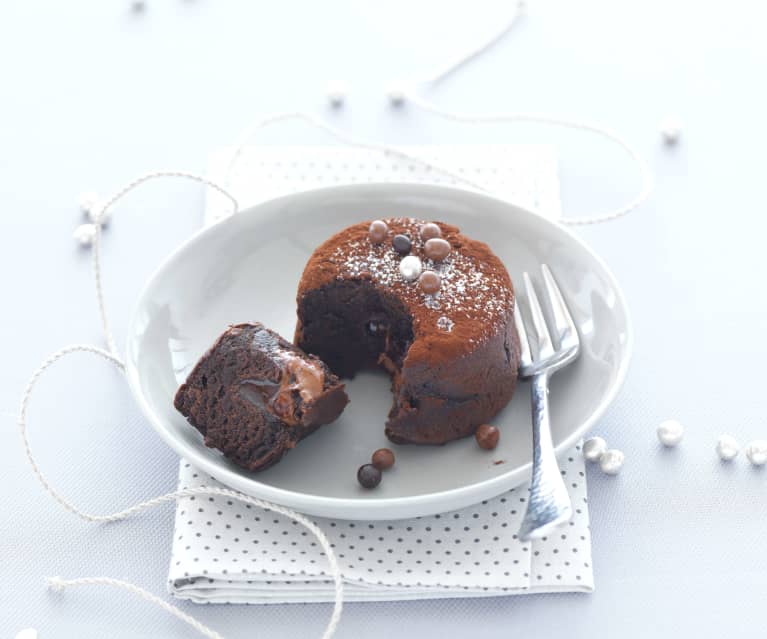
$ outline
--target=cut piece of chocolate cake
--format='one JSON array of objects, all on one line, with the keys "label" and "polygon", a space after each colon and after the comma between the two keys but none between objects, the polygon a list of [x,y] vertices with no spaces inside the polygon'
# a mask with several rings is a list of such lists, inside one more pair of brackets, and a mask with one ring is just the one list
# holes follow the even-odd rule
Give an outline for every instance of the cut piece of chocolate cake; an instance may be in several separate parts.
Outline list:
[{"label": "cut piece of chocolate cake", "polygon": [[320,359],[306,353],[259,323],[245,323],[231,326],[199,361],[175,396],[174,405],[204,436],[206,445],[219,450],[230,460],[251,471],[263,470],[280,460],[286,452],[319,427],[337,419],[349,401],[341,382]]}]

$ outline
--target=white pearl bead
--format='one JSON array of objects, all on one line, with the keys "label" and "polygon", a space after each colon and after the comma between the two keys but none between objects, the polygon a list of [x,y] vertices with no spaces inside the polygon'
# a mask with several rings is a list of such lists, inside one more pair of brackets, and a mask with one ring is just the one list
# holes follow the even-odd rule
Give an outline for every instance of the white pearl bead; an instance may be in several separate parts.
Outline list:
[{"label": "white pearl bead", "polygon": [[416,280],[420,275],[422,271],[422,264],[420,259],[416,256],[411,255],[403,258],[399,265],[399,269],[402,276],[405,280],[410,281]]},{"label": "white pearl bead", "polygon": [[404,89],[399,85],[391,85],[387,90],[387,96],[391,105],[394,106],[401,106],[404,102],[406,98],[406,93]]},{"label": "white pearl bead", "polygon": [[603,454],[607,449],[607,442],[602,438],[597,436],[589,439],[584,442],[582,448],[582,453],[585,459],[590,462],[595,462],[599,461]]},{"label": "white pearl bead", "polygon": [[740,446],[737,440],[730,435],[725,434],[720,436],[716,448],[717,453],[720,458],[725,461],[729,461],[735,458],[739,453]]},{"label": "white pearl bead", "polygon": [[684,428],[682,424],[675,420],[665,420],[657,427],[657,434],[658,438],[663,445],[669,447],[673,447],[680,443],[684,435]]},{"label": "white pearl bead", "polygon": [[661,134],[665,143],[668,145],[673,145],[677,143],[681,135],[681,127],[682,129],[681,121],[676,116],[668,116],[663,119],[660,126]]},{"label": "white pearl bead", "polygon": [[36,629],[32,628],[22,629],[16,636],[15,639],[38,639],[38,633]]},{"label": "white pearl bead", "polygon": [[94,207],[88,211],[88,218],[91,222],[95,224],[97,220],[97,215],[101,214],[100,215],[100,222],[102,226],[106,225],[111,217],[111,211],[108,209],[102,211],[103,203],[99,202],[94,205]]},{"label": "white pearl bead", "polygon": [[84,224],[77,227],[73,234],[74,239],[78,241],[83,246],[90,246],[94,240],[96,232],[96,227],[92,224]]},{"label": "white pearl bead", "polygon": [[349,92],[347,84],[341,81],[333,81],[326,87],[326,95],[332,107],[339,107],[343,105]]},{"label": "white pearl bead", "polygon": [[79,206],[83,213],[89,214],[95,207],[98,203],[100,198],[97,193],[89,191],[80,194],[78,200]]},{"label": "white pearl bead", "polygon": [[601,456],[599,460],[600,467],[603,472],[610,475],[614,475],[618,474],[624,462],[625,457],[622,451],[614,449],[611,449],[604,452]]},{"label": "white pearl bead", "polygon": [[[102,208],[104,203],[103,203],[96,192],[84,192],[80,194],[78,201],[80,208],[87,216],[91,223],[96,223],[96,216]],[[101,215],[101,224],[106,225],[112,213],[108,210],[105,210]]]},{"label": "white pearl bead", "polygon": [[745,448],[745,452],[750,462],[756,466],[761,466],[767,463],[767,440],[756,440],[749,443]]}]

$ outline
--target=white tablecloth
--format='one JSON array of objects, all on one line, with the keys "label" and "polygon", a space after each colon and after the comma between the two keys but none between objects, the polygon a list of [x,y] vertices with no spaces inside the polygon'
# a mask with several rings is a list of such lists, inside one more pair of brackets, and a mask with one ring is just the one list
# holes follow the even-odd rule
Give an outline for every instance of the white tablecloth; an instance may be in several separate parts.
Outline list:
[{"label": "white tablecloth", "polygon": [[[596,589],[595,593],[348,605],[337,638],[497,639],[511,636],[594,637],[762,636],[767,581],[765,472],[751,469],[743,457],[725,467],[713,453],[718,434],[729,430],[743,442],[765,436],[761,328],[767,321],[767,300],[759,294],[764,262],[763,163],[760,126],[767,103],[759,83],[767,50],[760,4],[669,3],[651,0],[641,3],[530,3],[530,16],[501,44],[428,95],[442,104],[465,111],[538,110],[601,121],[623,133],[648,160],[658,180],[653,199],[621,222],[576,231],[608,262],[626,293],[636,330],[636,352],[623,392],[598,425],[599,433],[626,453],[626,465],[617,479],[587,468]],[[170,167],[205,171],[209,150],[234,139],[258,112],[311,108],[358,135],[402,143],[550,142],[559,145],[564,208],[575,215],[618,205],[638,184],[618,152],[586,136],[517,125],[472,128],[431,119],[406,106],[390,111],[383,90],[392,79],[429,70],[497,24],[508,3],[301,3],[203,2],[149,2],[143,16],[128,14],[128,2],[41,2],[9,2],[0,21],[2,67],[0,289],[4,303],[0,377],[0,411],[14,412],[27,377],[47,354],[72,341],[100,342],[88,255],[74,247],[70,235],[81,219],[75,200],[82,189],[110,192],[147,169]],[[21,627],[36,626],[42,638],[188,639],[189,627],[121,592],[85,589],[54,595],[43,588],[43,575],[121,577],[162,595],[170,556],[173,513],[171,506],[116,525],[92,526],[63,511],[33,482],[11,418],[1,417],[4,442],[0,449],[0,636],[12,638]],[[140,416],[120,377],[107,365],[73,357],[42,380],[30,417],[30,437],[46,472],[73,501],[101,513],[171,490],[177,483],[177,459]],[[104,278],[119,344],[138,291],[162,258],[200,225],[203,191],[186,183],[155,183],[125,199],[105,237]],[[316,637],[328,619],[331,606],[198,606],[180,603],[226,637]],[[688,434],[678,450],[662,450],[653,435],[658,422],[673,416],[686,422]],[[327,145],[327,137],[285,124],[253,141]],[[656,125],[671,111],[683,119],[682,140],[674,150],[662,146]],[[351,85],[348,104],[336,113],[325,107],[323,86],[339,76]]]}]

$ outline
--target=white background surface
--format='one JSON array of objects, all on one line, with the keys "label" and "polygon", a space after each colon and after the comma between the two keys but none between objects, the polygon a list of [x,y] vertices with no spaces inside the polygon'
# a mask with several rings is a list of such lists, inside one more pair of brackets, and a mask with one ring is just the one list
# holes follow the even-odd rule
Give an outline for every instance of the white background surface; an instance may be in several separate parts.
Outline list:
[{"label": "white background surface", "polygon": [[[763,156],[767,95],[761,85],[767,52],[757,3],[531,3],[531,16],[490,54],[428,95],[445,106],[468,110],[542,110],[599,120],[625,133],[649,159],[659,182],[653,201],[620,223],[580,231],[612,267],[625,289],[637,328],[636,355],[625,389],[597,430],[628,455],[623,474],[611,479],[592,471],[589,477],[596,591],[593,595],[554,595],[477,600],[348,605],[339,637],[414,637],[601,636],[761,636],[767,581],[766,547],[767,474],[739,461],[724,468],[712,452],[718,434],[728,430],[744,442],[766,434],[762,366],[767,348],[760,340],[767,312],[763,289]],[[346,78],[353,90],[347,109],[326,116],[351,131],[394,143],[557,141],[561,146],[564,209],[578,214],[620,203],[635,181],[613,149],[584,135],[519,126],[472,128],[437,121],[406,108],[392,113],[382,91],[388,80],[433,64],[498,23],[504,3],[278,3],[267,10],[260,3],[177,0],[150,2],[145,16],[130,16],[126,2],[14,2],[6,4],[0,24],[0,216],[0,292],[3,302],[0,380],[0,409],[13,412],[27,376],[49,352],[72,341],[100,341],[87,255],[78,252],[69,235],[79,220],[77,194],[88,187],[108,192],[145,170],[164,167],[204,170],[209,149],[232,140],[259,112],[292,109],[326,110],[322,89],[329,79]],[[5,444],[0,447],[0,636],[34,625],[43,637],[187,637],[187,626],[121,593],[89,589],[53,596],[42,585],[43,575],[106,575],[129,579],[159,593],[164,587],[172,521],[171,507],[114,526],[91,526],[60,510],[32,480],[11,419],[2,417]],[[30,415],[33,442],[48,473],[73,499],[95,511],[107,511],[174,488],[176,461],[136,412],[116,372],[82,357],[63,363],[42,382]],[[166,183],[149,186],[123,204],[105,240],[105,275],[117,335],[122,335],[133,298],[160,258],[200,223],[202,192],[191,185]],[[185,606],[226,636],[308,637],[318,635],[331,610],[327,605],[250,608]],[[656,422],[675,415],[689,430],[681,449],[662,451],[653,436]],[[296,125],[282,125],[261,137],[265,142],[325,143],[325,136]],[[660,145],[656,124],[671,111],[685,123],[682,145],[670,151]]]}]

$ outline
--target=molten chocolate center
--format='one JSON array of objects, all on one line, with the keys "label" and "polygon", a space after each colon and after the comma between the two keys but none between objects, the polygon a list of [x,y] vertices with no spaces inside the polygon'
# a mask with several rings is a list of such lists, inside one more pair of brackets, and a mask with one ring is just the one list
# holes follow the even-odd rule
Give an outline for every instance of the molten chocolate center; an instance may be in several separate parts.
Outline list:
[{"label": "molten chocolate center", "polygon": [[[285,372],[281,386],[289,390],[298,390],[302,400],[306,402],[314,400],[322,393],[324,385],[324,374],[321,368],[317,364],[308,362],[290,353],[284,353],[282,359],[285,363]],[[290,381],[291,377],[296,381],[291,384]]]},{"label": "molten chocolate center", "polygon": [[307,403],[315,400],[322,394],[324,386],[324,373],[319,365],[305,361],[288,352],[280,354],[280,360],[284,365],[279,383],[268,381],[248,379],[241,382],[241,394],[249,401],[259,406],[266,408],[281,420],[292,425],[300,424],[300,416],[296,414],[298,407],[292,392],[297,391],[302,401]]}]

